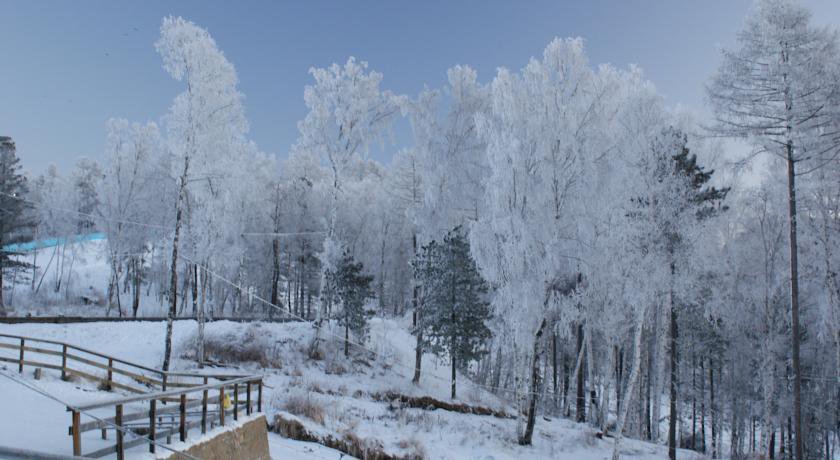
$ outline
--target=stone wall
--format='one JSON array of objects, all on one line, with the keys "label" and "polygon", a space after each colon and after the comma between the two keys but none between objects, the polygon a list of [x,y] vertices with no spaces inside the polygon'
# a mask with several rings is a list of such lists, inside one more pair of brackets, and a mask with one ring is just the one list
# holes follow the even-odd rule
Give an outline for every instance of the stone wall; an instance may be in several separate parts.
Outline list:
[{"label": "stone wall", "polygon": [[[270,460],[265,416],[261,414],[230,426],[212,431],[207,435],[182,451],[192,456],[204,460]],[[173,454],[166,458],[176,460],[177,455]]]}]

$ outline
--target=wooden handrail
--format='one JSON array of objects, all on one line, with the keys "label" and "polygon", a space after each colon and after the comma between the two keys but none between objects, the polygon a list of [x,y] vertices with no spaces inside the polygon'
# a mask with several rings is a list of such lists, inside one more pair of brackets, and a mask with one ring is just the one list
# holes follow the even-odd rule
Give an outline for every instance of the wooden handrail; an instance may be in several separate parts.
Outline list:
[{"label": "wooden handrail", "polygon": [[111,400],[92,403],[90,404],[77,406],[74,408],[80,411],[85,411],[124,404],[169,398],[177,396],[185,395],[190,393],[227,387],[240,383],[255,382],[260,383],[263,379],[263,375],[253,375],[230,380],[223,381],[174,390],[169,390],[160,392],[140,394],[122,398],[116,398]]},{"label": "wooden handrail", "polygon": [[[0,334],[0,339],[12,339],[12,343],[0,343],[0,349],[20,351],[17,357],[0,356],[0,361],[18,364],[19,372],[23,372],[24,366],[57,370],[61,372],[62,380],[73,374],[90,380],[102,382],[107,389],[117,388],[138,394],[75,407],[66,407],[73,414],[68,432],[72,437],[73,455],[81,455],[81,434],[92,429],[102,429],[103,440],[109,427],[117,426],[116,444],[87,454],[96,457],[116,452],[118,459],[122,459],[126,448],[142,443],[145,439],[139,438],[126,441],[122,431],[129,428],[126,422],[149,417],[147,441],[151,441],[149,450],[154,453],[154,443],[157,438],[178,433],[181,440],[185,440],[189,429],[200,425],[202,434],[206,431],[208,404],[219,403],[218,424],[225,425],[225,412],[232,412],[234,420],[238,419],[240,404],[239,393],[241,383],[246,389],[246,414],[252,413],[251,394],[256,384],[257,398],[257,413],[262,411],[263,375],[213,374],[163,371],[64,342],[10,334]],[[114,417],[81,424],[80,415],[86,411],[114,407]],[[177,427],[156,431],[161,415],[176,414],[179,419]],[[129,377],[142,384],[140,389],[114,381],[114,373]],[[136,413],[125,413],[128,404],[148,402],[149,410]],[[106,371],[107,377],[91,374],[90,368],[76,369],[68,365],[70,361]],[[60,364],[36,361],[31,358],[34,353],[47,357],[60,357]],[[232,409],[224,409],[226,390],[233,393]],[[151,374],[145,375],[116,367],[115,362]],[[175,377],[200,379],[201,383],[193,383],[172,381]],[[157,401],[180,403],[176,406],[156,408]],[[187,409],[201,404],[201,412],[188,413]],[[187,399],[187,394],[200,393],[202,399]],[[60,347],[60,351],[43,346],[33,346],[33,344],[46,344]],[[218,396],[209,397],[208,390],[218,390]],[[201,416],[200,420],[186,420],[197,413]],[[144,392],[156,386],[160,387],[162,391]],[[94,358],[79,356],[79,352],[88,354]],[[106,360],[107,364],[99,362],[96,358]],[[211,384],[207,379],[216,379]]]},{"label": "wooden handrail", "polygon": [[[206,377],[221,380],[242,377],[246,376],[241,374],[213,374],[171,371],[165,371],[153,368],[122,359],[76,345],[60,341],[9,334],[0,333],[0,337],[2,337],[30,342],[45,343],[65,347],[76,350],[105,359],[156,374],[162,377],[166,375],[174,377],[187,377],[202,378]],[[8,345],[2,348],[20,349],[20,344],[0,344],[1,345]],[[67,354],[70,359],[82,358],[74,355]],[[62,355],[62,352],[55,351],[56,355]],[[41,350],[31,350],[38,352],[44,352]],[[30,351],[30,346],[25,348]],[[84,364],[90,364],[89,361]]]}]

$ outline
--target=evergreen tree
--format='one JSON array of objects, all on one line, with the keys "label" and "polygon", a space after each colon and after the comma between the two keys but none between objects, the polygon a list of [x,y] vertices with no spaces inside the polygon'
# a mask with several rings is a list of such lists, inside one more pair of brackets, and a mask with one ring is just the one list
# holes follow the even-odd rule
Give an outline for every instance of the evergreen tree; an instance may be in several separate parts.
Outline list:
[{"label": "evergreen tree", "polygon": [[3,296],[3,278],[5,270],[12,268],[28,267],[29,265],[14,258],[18,253],[4,249],[10,244],[20,241],[26,237],[26,230],[34,225],[26,215],[30,205],[21,199],[27,192],[27,180],[20,172],[19,158],[17,157],[14,141],[9,137],[0,136],[0,311],[5,307]]},{"label": "evergreen tree", "polygon": [[456,398],[456,369],[465,369],[470,362],[481,358],[486,352],[484,345],[491,333],[485,322],[490,318],[490,305],[486,299],[488,288],[486,281],[482,278],[470,253],[470,246],[463,228],[458,226],[446,235],[442,244],[433,241],[423,247],[415,260],[416,279],[420,282],[423,292],[421,303],[422,315],[418,327],[422,329],[426,344],[433,353],[449,355],[451,367],[451,397]]},{"label": "evergreen tree", "polygon": [[[721,189],[707,185],[714,171],[705,169],[697,163],[696,155],[690,153],[687,143],[687,136],[678,129],[670,128],[663,133],[664,145],[673,147],[677,152],[671,156],[673,163],[673,176],[684,178],[689,191],[684,197],[687,201],[681,205],[694,212],[696,220],[703,220],[726,208],[721,205],[729,190],[729,187]],[[670,303],[671,307],[669,326],[670,395],[669,412],[669,427],[668,436],[669,456],[672,460],[676,458],[676,437],[678,370],[678,306],[671,287]],[[665,234],[670,263],[670,271],[672,279],[676,274],[676,253],[683,237],[679,232],[671,232],[666,230]]]},{"label": "evergreen tree", "polygon": [[358,337],[364,338],[367,334],[368,322],[371,313],[365,309],[365,301],[374,297],[374,292],[371,286],[374,277],[362,274],[363,264],[355,261],[349,251],[345,250],[335,269],[327,271],[327,281],[334,289],[337,299],[342,304],[342,310],[338,320],[345,330],[345,346],[344,350],[345,356],[349,356],[349,334],[351,330]]},{"label": "evergreen tree", "polygon": [[76,232],[80,234],[88,233],[95,230],[96,224],[92,216],[99,212],[100,201],[97,193],[97,189],[103,177],[101,168],[96,160],[90,160],[86,158],[81,158],[77,163],[73,175],[73,185],[76,196],[76,208],[79,213],[78,220],[76,224]]}]

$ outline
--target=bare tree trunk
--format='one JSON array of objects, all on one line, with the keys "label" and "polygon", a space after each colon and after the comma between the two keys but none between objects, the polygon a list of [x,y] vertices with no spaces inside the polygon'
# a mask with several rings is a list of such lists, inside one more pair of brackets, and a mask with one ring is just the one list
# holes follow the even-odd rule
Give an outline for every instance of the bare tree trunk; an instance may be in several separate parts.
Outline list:
[{"label": "bare tree trunk", "polygon": [[[678,333],[677,312],[673,297],[673,288],[669,293],[669,302],[671,306],[670,312],[669,345],[670,362],[669,403],[669,419],[668,446],[669,456],[670,460],[676,460],[676,429],[677,413],[678,355],[677,343]],[[671,267],[671,274],[674,275],[674,266],[672,262]]]},{"label": "bare tree trunk", "polygon": [[705,397],[705,364],[704,366],[705,359],[701,356],[700,363],[700,418],[701,440],[701,452],[706,453],[706,431],[705,426],[706,422]]},{"label": "bare tree trunk", "polygon": [[582,324],[577,324],[577,342],[578,360],[575,371],[576,375],[576,422],[585,422],[586,418],[585,411],[586,400],[585,393],[585,378],[582,364],[585,352],[584,343],[584,329]]},{"label": "bare tree trunk", "polygon": [[539,370],[540,348],[540,343],[543,332],[547,324],[546,318],[543,318],[535,334],[533,345],[533,352],[531,366],[531,375],[530,390],[528,410],[526,425],[524,433],[519,439],[519,445],[531,445],[532,440],[536,414],[536,405],[539,388]]},{"label": "bare tree trunk", "polygon": [[[196,355],[199,368],[203,368],[205,360],[205,307],[203,297],[200,302],[196,307],[197,333],[197,348]],[[194,304],[198,295],[198,289],[199,281],[198,266],[194,264],[194,282],[193,292]],[[206,276],[206,272],[202,271],[202,281]]]},{"label": "bare tree trunk", "polygon": [[272,243],[273,262],[271,280],[271,288],[269,314],[269,318],[273,318],[274,310],[274,306],[278,306],[279,296],[279,285],[278,287],[280,276],[280,243],[278,238],[275,238]]},{"label": "bare tree trunk", "polygon": [[552,365],[553,387],[553,393],[552,397],[554,409],[557,410],[558,406],[558,372],[557,349],[557,335],[555,331],[552,335]]},{"label": "bare tree trunk", "polygon": [[627,418],[629,407],[632,401],[631,399],[634,393],[641,366],[642,342],[642,331],[644,323],[645,312],[643,311],[637,322],[634,340],[634,356],[633,365],[626,390],[625,395],[622,399],[622,404],[618,409],[619,411],[616,430],[614,447],[612,460],[620,460],[620,444],[623,436],[623,432]]},{"label": "bare tree trunk", "polygon": [[[416,336],[415,359],[414,375],[412,381],[415,384],[419,384],[421,373],[422,358],[423,350],[422,346],[423,342],[423,337],[421,328],[419,326],[419,287],[416,282],[415,275],[412,275],[413,287],[412,300],[413,308],[412,321]],[[412,252],[416,257],[417,251],[417,237],[416,233],[412,235]]]},{"label": "bare tree trunk", "polygon": [[138,313],[140,301],[140,295],[142,276],[142,267],[143,263],[142,259],[136,258],[138,259],[134,259],[134,277],[133,290],[132,311],[132,315],[136,318]]},{"label": "bare tree trunk", "polygon": [[[804,460],[803,437],[801,414],[801,377],[800,354],[800,335],[798,271],[797,226],[795,176],[795,166],[792,141],[789,140],[786,146],[787,161],[788,193],[790,261],[790,287],[792,342],[792,363],[794,374],[794,404],[793,411],[795,439],[795,460]],[[788,126],[788,133],[792,128]],[[786,93],[786,103],[788,98]]]},{"label": "bare tree trunk", "polygon": [[180,178],[179,191],[176,206],[176,216],[172,250],[170,274],[170,306],[167,318],[166,327],[164,360],[162,368],[165,372],[169,370],[172,347],[172,333],[175,316],[177,312],[177,286],[178,280],[177,271],[178,249],[180,232],[182,223],[183,213],[182,207],[185,197],[190,158],[189,155],[185,155],[184,167],[183,172]]},{"label": "bare tree trunk", "polygon": [[710,356],[709,363],[710,398],[711,437],[712,449],[712,457],[713,459],[718,457],[717,442],[717,425],[718,419],[715,404],[714,368],[714,361]]}]

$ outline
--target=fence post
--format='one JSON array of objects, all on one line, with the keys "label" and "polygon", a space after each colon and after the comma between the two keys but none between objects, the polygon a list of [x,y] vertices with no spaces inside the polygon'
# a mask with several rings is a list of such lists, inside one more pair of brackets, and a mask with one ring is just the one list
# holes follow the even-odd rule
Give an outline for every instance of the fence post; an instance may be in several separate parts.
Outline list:
[{"label": "fence post", "polygon": [[220,426],[224,426],[225,422],[225,418],[224,397],[225,396],[224,389],[224,385],[221,385],[219,391],[219,402],[220,422]]},{"label": "fence post", "polygon": [[238,383],[234,384],[234,406],[233,417],[235,421],[238,420],[238,401],[239,403],[238,396]]},{"label": "fence post", "polygon": [[113,374],[112,370],[113,366],[113,359],[109,357],[108,361],[107,378],[107,389],[108,391],[112,391],[112,384]]},{"label": "fence post", "polygon": [[[206,389],[202,391],[202,404],[201,427],[201,433],[206,434],[207,411],[208,390]],[[208,377],[204,377],[204,385],[207,385],[208,381]]]},{"label": "fence post", "polygon": [[162,391],[166,391],[167,385],[167,374],[162,372],[161,374],[162,376]]},{"label": "fence post", "polygon": [[262,412],[262,395],[263,383],[261,378],[258,382],[258,391],[257,408],[257,412]]},{"label": "fence post", "polygon": [[149,423],[149,438],[151,442],[149,444],[149,453],[155,453],[155,444],[154,444],[156,436],[156,425],[155,421],[156,415],[156,400],[152,399],[150,402],[149,416],[150,414]]},{"label": "fence post", "polygon": [[180,441],[185,442],[187,437],[186,426],[186,394],[182,393],[180,396],[180,423],[179,427]]},{"label": "fence post", "polygon": [[65,343],[62,347],[62,360],[61,379],[65,381],[67,380],[67,346]]},{"label": "fence post", "polygon": [[124,453],[123,438],[124,434],[122,430],[123,404],[117,404],[116,407],[115,419],[116,431],[116,440],[117,460],[124,460]]},{"label": "fence post", "polygon": [[251,383],[249,380],[246,384],[246,415],[251,415]]},{"label": "fence post", "polygon": [[20,340],[19,367],[19,373],[23,373],[24,361],[24,357],[25,341],[22,337]]},{"label": "fence post", "polygon": [[80,426],[80,414],[78,411],[70,409],[72,410],[72,433],[73,455],[76,456],[81,456],[81,449]]}]

